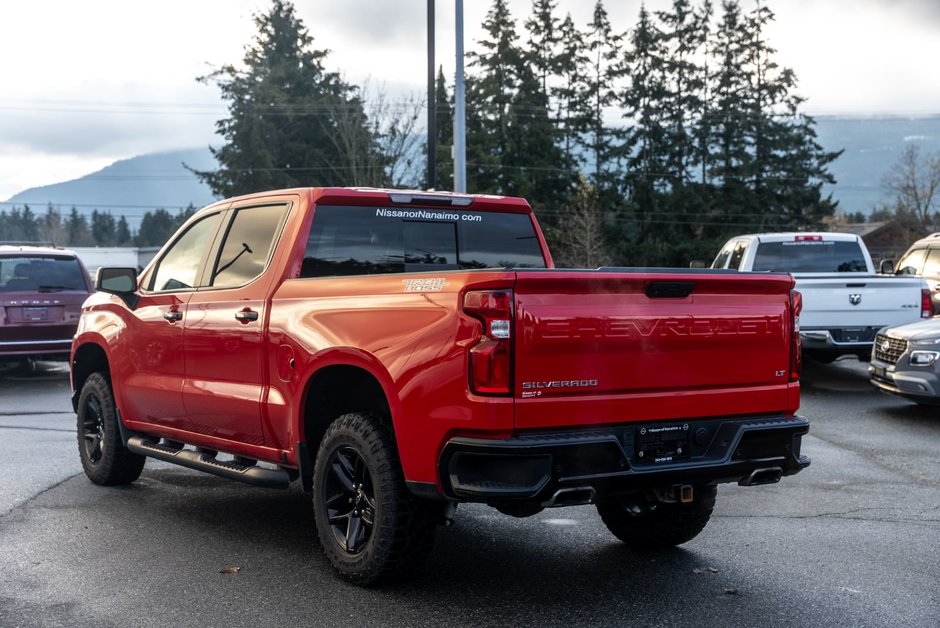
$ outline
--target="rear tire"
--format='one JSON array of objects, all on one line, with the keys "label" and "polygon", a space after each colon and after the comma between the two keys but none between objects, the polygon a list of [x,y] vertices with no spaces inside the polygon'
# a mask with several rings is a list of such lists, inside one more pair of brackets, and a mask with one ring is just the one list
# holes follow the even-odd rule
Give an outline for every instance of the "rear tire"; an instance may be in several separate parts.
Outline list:
[{"label": "rear tire", "polygon": [[695,487],[693,501],[688,504],[647,502],[637,509],[635,502],[629,503],[624,501],[598,503],[597,509],[605,525],[617,538],[634,549],[659,549],[673,547],[692,540],[705,528],[713,511],[718,487],[712,485]]},{"label": "rear tire", "polygon": [[406,487],[394,439],[385,422],[377,415],[350,413],[339,417],[328,428],[320,444],[313,475],[313,503],[317,530],[324,553],[334,568],[344,579],[359,585],[368,585],[411,572],[422,565],[430,552],[436,527],[436,503],[413,496]]},{"label": "rear tire", "polygon": [[93,483],[101,485],[119,485],[128,484],[138,479],[143,469],[146,458],[132,452],[126,448],[121,437],[116,409],[110,383],[107,377],[101,373],[94,373],[87,378],[82,388],[78,403],[77,424],[78,446],[82,465],[86,475]]}]

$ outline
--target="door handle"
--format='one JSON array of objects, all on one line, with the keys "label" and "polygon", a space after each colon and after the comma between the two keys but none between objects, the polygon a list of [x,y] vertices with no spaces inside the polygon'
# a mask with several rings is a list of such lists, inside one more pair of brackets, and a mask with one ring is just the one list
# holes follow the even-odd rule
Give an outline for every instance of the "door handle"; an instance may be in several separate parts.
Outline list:
[{"label": "door handle", "polygon": [[183,317],[183,312],[176,310],[172,311],[168,311],[163,314],[164,319],[169,322],[175,322],[180,321]]},{"label": "door handle", "polygon": [[247,323],[251,321],[256,321],[259,317],[258,313],[249,309],[246,309],[235,313],[236,320],[243,323]]}]

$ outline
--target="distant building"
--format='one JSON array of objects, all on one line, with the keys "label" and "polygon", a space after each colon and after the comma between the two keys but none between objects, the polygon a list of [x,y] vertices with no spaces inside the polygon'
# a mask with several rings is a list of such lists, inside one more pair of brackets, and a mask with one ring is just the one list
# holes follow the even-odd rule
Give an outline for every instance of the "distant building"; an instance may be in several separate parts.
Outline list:
[{"label": "distant building", "polygon": [[887,259],[895,261],[902,255],[913,242],[923,236],[894,221],[886,222],[853,223],[839,226],[836,230],[842,232],[856,234],[862,238],[870,252],[876,267],[878,267],[880,260]]},{"label": "distant building", "polygon": [[66,247],[75,251],[93,277],[98,268],[106,266],[117,267],[129,267],[141,270],[154,258],[160,247]]}]

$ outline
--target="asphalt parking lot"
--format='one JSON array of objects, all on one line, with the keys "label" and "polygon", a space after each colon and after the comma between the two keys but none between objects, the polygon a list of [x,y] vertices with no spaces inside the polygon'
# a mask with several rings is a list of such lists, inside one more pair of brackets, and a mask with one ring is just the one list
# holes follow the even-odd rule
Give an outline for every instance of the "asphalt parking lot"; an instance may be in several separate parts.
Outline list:
[{"label": "asphalt parking lot", "polygon": [[94,487],[80,473],[65,365],[42,364],[36,373],[0,373],[0,433],[8,449],[0,464],[0,626],[196,626],[303,625],[506,626],[510,625],[937,626],[940,613],[940,412],[880,394],[869,386],[864,366],[852,360],[828,365],[808,364],[804,372],[802,413],[813,422],[803,450],[814,460],[809,470],[774,485],[753,488],[721,485],[713,520],[700,536],[679,549],[660,553],[630,552],[606,530],[592,506],[552,509],[527,519],[512,519],[484,506],[460,506],[455,526],[440,530],[427,570],[413,580],[366,591],[339,581],[319,553],[308,498],[301,493],[261,490],[149,460],[141,480],[129,488]]}]

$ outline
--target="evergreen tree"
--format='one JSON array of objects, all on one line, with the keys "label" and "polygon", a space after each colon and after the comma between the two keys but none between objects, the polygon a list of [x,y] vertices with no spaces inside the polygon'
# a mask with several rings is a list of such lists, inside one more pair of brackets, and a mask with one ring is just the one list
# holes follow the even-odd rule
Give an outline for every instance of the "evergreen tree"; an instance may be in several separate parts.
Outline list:
[{"label": "evergreen tree", "polygon": [[126,217],[123,214],[118,220],[115,232],[115,243],[119,246],[133,246],[134,243]]},{"label": "evergreen tree", "polygon": [[552,0],[533,0],[531,16],[525,21],[525,26],[529,34],[527,50],[532,69],[540,82],[542,93],[549,94],[549,77],[557,75],[559,71],[559,62],[557,50],[560,34],[558,21],[554,14],[557,4]]},{"label": "evergreen tree", "polygon": [[160,208],[153,211],[149,211],[144,214],[135,241],[136,246],[143,247],[162,246],[172,235],[181,224],[179,220],[171,215],[166,209]]},{"label": "evergreen tree", "polygon": [[772,11],[758,1],[755,8],[745,20],[749,43],[746,53],[750,75],[749,105],[744,132],[750,134],[754,158],[745,174],[762,215],[760,223],[778,228],[795,228],[819,225],[823,218],[833,215],[836,206],[831,199],[822,199],[820,190],[823,183],[835,183],[826,166],[842,152],[826,153],[816,141],[813,119],[799,112],[804,99],[795,94],[796,78],[792,70],[779,67],[773,58],[775,51],[764,38],[764,30],[774,18]]},{"label": "evergreen tree", "polygon": [[642,264],[649,264],[660,254],[670,235],[664,227],[674,222],[665,215],[663,199],[673,183],[667,165],[669,149],[662,114],[665,100],[663,80],[664,61],[663,36],[645,6],[641,6],[638,22],[630,37],[631,48],[625,55],[625,71],[629,78],[628,86],[621,94],[620,101],[625,116],[632,124],[625,137],[626,167],[624,181],[629,203],[626,227],[636,249],[634,260]]},{"label": "evergreen tree", "polygon": [[70,210],[68,218],[66,221],[66,228],[68,235],[68,246],[94,246],[95,243],[85,216],[79,213],[74,205]]},{"label": "evergreen tree", "polygon": [[[556,104],[556,124],[560,136],[559,140],[565,163],[573,169],[579,168],[584,160],[583,151],[579,150],[585,143],[585,135],[588,131],[592,110],[588,99],[589,86],[586,71],[589,59],[586,53],[583,35],[576,27],[569,12],[559,26],[558,85],[551,90],[551,96]],[[595,159],[595,165],[600,160]]]},{"label": "evergreen tree", "polygon": [[96,246],[113,246],[116,242],[116,221],[110,213],[93,210],[91,218],[91,233]]},{"label": "evergreen tree", "polygon": [[[580,105],[584,136],[584,144],[590,164],[591,179],[601,194],[613,187],[613,172],[619,167],[616,160],[619,152],[618,140],[623,135],[610,127],[605,120],[605,114],[618,100],[616,85],[631,71],[619,61],[623,53],[621,36],[614,32],[602,0],[596,0],[592,19],[583,38],[584,58],[587,63],[586,85]],[[574,50],[567,50],[566,59],[577,54]]]},{"label": "evergreen tree", "polygon": [[[343,82],[337,74],[326,70],[323,63],[328,51],[312,48],[313,41],[288,0],[273,0],[269,12],[254,16],[258,34],[246,51],[242,69],[229,64],[198,80],[217,84],[229,106],[230,117],[216,122],[217,131],[226,141],[226,145],[211,149],[221,167],[215,171],[194,171],[219,196],[231,196],[266,189],[286,188],[301,185],[356,185],[363,174],[358,167],[371,167],[377,159],[375,141],[344,144],[340,140],[355,132],[355,137],[371,137],[363,106],[352,87]],[[350,147],[367,154],[350,154]]]},{"label": "evergreen tree", "polygon": [[690,181],[698,148],[694,129],[699,126],[706,101],[707,69],[704,64],[704,56],[712,10],[710,2],[706,0],[697,12],[689,0],[673,0],[671,11],[657,11],[657,17],[661,24],[662,44],[664,48],[663,69],[663,110],[665,142],[669,149],[665,164],[674,185],[682,186]]},{"label": "evergreen tree", "polygon": [[714,186],[715,197],[713,201],[716,210],[710,221],[728,224],[731,230],[756,227],[753,217],[759,209],[751,191],[745,184],[747,173],[753,170],[753,158],[748,130],[752,125],[751,117],[754,113],[749,93],[751,86],[747,70],[747,52],[749,44],[747,25],[737,0],[723,0],[721,17],[711,45],[713,71],[709,78],[711,103],[705,117],[709,147],[707,181]]},{"label": "evergreen tree", "polygon": [[35,215],[28,205],[24,205],[23,210],[20,215],[20,227],[22,234],[22,239],[26,242],[38,242],[39,238],[39,230]]},{"label": "evergreen tree", "polygon": [[495,0],[483,25],[487,35],[480,44],[484,51],[471,54],[471,65],[479,70],[467,83],[468,118],[467,161],[468,189],[479,192],[526,196],[537,209],[547,206],[558,208],[563,201],[569,182],[559,164],[563,158],[556,142],[556,132],[549,115],[547,95],[541,90],[539,79],[530,66],[528,54],[518,47],[514,21],[510,14],[505,0]]},{"label": "evergreen tree", "polygon": [[521,55],[516,43],[515,23],[510,15],[506,0],[495,0],[482,25],[488,37],[479,42],[482,52],[469,52],[470,66],[478,70],[475,76],[466,81],[467,115],[467,176],[468,190],[483,192],[507,194],[512,186],[508,183],[512,175],[505,167],[508,150],[508,133],[511,99],[517,88],[514,69],[519,66]]},{"label": "evergreen tree", "polygon": [[57,246],[65,244],[68,239],[68,231],[63,223],[61,213],[50,202],[47,207],[46,214],[38,220],[39,240]]}]

